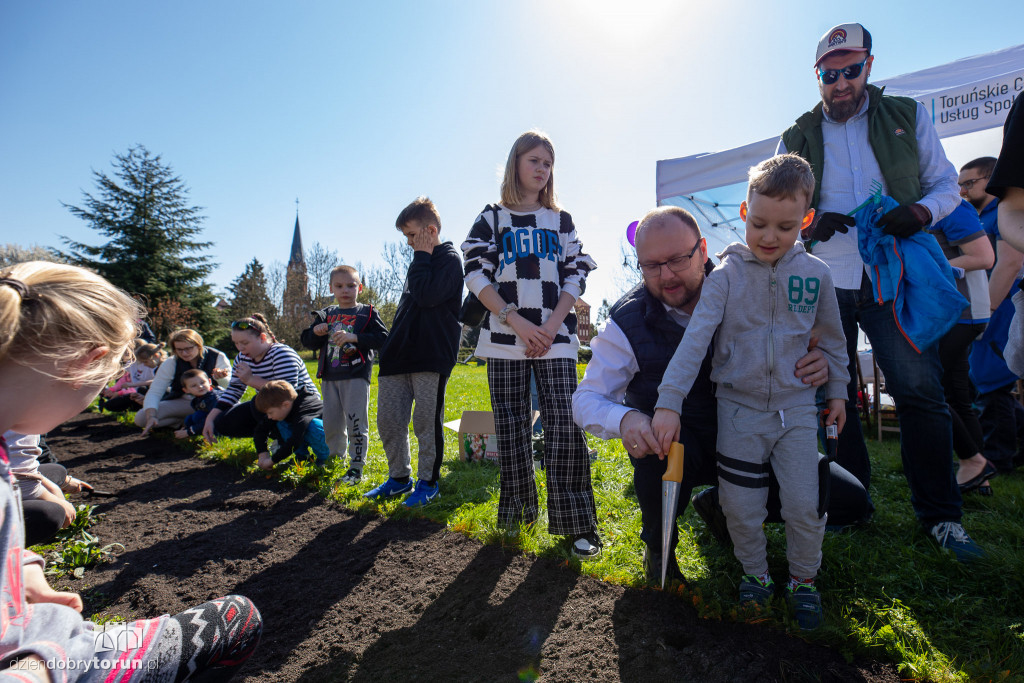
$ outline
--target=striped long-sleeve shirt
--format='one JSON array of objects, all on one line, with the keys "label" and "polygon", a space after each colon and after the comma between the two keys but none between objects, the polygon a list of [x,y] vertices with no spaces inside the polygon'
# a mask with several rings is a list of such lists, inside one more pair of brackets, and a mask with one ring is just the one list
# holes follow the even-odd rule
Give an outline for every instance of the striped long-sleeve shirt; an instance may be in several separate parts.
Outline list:
[{"label": "striped long-sleeve shirt", "polygon": [[297,390],[304,387],[319,397],[319,392],[309,375],[305,365],[296,352],[290,347],[281,343],[274,343],[259,362],[240,352],[233,363],[231,380],[217,404],[217,408],[223,411],[228,410],[240,400],[247,387],[238,377],[235,368],[240,361],[248,363],[252,371],[252,375],[267,380],[285,380]]},{"label": "striped long-sleeve shirt", "polygon": [[[537,325],[543,324],[551,315],[563,291],[578,299],[583,294],[587,274],[597,267],[595,261],[584,252],[571,217],[567,212],[544,208],[533,212],[513,212],[502,206],[489,206],[478,216],[463,246],[466,286],[476,295],[487,286],[493,284],[506,302],[515,304],[521,316]],[[510,327],[499,322],[496,315],[490,313],[483,322],[476,354],[485,358],[524,359],[526,347]],[[579,342],[576,333],[576,316],[570,312],[556,334],[552,348],[544,358],[576,358]],[[492,223],[496,214],[498,223],[496,232]]]}]

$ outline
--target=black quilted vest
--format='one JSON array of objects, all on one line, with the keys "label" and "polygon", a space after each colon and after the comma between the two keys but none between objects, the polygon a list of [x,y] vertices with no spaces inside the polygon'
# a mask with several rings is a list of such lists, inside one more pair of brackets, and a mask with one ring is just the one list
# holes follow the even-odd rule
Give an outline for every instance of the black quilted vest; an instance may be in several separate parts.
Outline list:
[{"label": "black quilted vest", "polygon": [[[629,342],[640,369],[627,387],[624,404],[649,415],[653,415],[658,389],[668,364],[686,330],[670,317],[665,308],[641,283],[621,298],[610,310],[610,317],[623,332]],[[714,390],[710,379],[711,367],[711,351],[709,347],[701,369],[682,407],[681,420],[685,423],[689,413],[706,420],[708,406],[714,407]]]},{"label": "black quilted vest", "polygon": [[[182,386],[182,375],[193,367],[191,364],[180,359],[175,356],[176,364],[174,378],[163,399],[174,399],[182,397],[184,393]],[[212,372],[216,367],[216,363],[218,356],[217,352],[209,348],[205,348],[202,356],[197,364],[197,368],[202,370],[216,383],[213,379]]]}]

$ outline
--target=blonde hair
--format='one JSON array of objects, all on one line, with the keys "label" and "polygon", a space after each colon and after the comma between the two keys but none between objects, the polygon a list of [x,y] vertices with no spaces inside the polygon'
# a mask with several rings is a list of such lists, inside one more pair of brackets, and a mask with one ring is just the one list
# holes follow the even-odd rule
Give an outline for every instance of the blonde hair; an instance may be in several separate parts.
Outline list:
[{"label": "blonde hair", "polygon": [[531,130],[520,135],[511,148],[506,164],[503,179],[501,185],[501,203],[507,207],[522,203],[523,195],[517,169],[520,157],[538,146],[544,146],[551,156],[552,160],[552,167],[547,183],[540,191],[538,199],[542,206],[549,209],[556,210],[560,209],[553,187],[554,180],[553,165],[555,156],[552,142],[545,133],[535,130]]},{"label": "blonde hair", "polygon": [[[88,383],[107,381],[133,360],[133,344],[138,332],[138,319],[144,314],[141,306],[125,292],[93,272],[71,265],[37,261],[18,264],[0,270],[0,361],[9,361],[27,366],[50,362],[60,369],[60,375],[51,375],[60,381]],[[87,365],[78,362],[103,345],[109,349],[106,355]]]},{"label": "blonde hair", "polygon": [[361,281],[359,272],[355,267],[348,265],[338,265],[333,268],[330,273],[329,282],[333,282],[334,276],[340,273],[347,273],[353,276],[357,281]]},{"label": "blonde hair", "polygon": [[200,359],[204,352],[204,341],[201,335],[196,330],[185,328],[174,331],[170,336],[171,352],[176,356],[174,345],[177,342],[184,342],[192,344],[196,346],[198,350],[198,355]]}]

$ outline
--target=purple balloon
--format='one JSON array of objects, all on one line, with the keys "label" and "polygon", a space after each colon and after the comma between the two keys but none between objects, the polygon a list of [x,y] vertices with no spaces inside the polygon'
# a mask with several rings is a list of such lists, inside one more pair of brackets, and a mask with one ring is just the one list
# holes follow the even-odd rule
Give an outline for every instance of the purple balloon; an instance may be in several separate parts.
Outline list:
[{"label": "purple balloon", "polygon": [[635,240],[636,232],[638,225],[638,221],[634,221],[629,224],[627,228],[626,235],[628,241],[635,249]]}]

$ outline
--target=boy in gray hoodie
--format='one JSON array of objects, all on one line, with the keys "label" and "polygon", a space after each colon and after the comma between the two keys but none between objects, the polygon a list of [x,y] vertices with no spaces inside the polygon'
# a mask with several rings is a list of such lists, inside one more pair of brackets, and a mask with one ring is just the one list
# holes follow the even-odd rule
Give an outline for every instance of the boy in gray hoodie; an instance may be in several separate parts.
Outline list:
[{"label": "boy in gray hoodie", "polygon": [[732,243],[718,256],[721,262],[704,283],[701,298],[661,383],[652,429],[665,451],[678,436],[680,408],[699,370],[709,344],[714,340],[712,380],[716,383],[718,406],[718,467],[721,501],[736,555],[745,573],[740,584],[740,602],[766,606],[775,589],[767,564],[766,540],[762,527],[766,512],[769,458],[779,481],[790,575],[786,596],[802,629],[818,628],[822,620],[821,601],[813,582],[821,563],[821,548],[826,519],[818,516],[817,413],[814,388],[795,377],[792,370],[814,335],[829,364],[827,423],[843,428],[848,380],[846,344],[830,270],[824,262],[806,252],[797,237],[815,216],[810,204],[815,182],[809,164],[794,154],[771,157],[750,170],[747,198],[739,212],[746,225],[746,244]]}]

